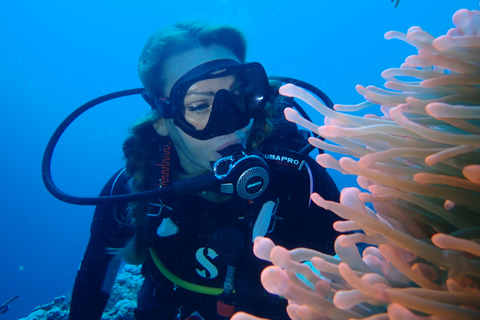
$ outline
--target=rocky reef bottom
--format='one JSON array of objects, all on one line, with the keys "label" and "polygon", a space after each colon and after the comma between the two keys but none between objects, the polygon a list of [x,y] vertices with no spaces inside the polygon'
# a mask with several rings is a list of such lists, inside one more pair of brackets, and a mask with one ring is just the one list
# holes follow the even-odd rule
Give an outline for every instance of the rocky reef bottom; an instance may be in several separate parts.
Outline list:
[{"label": "rocky reef bottom", "polygon": [[[133,309],[136,307],[137,295],[143,281],[143,277],[141,274],[141,266],[125,265],[118,275],[109,300],[102,317],[102,320],[134,320]],[[67,320],[69,312],[70,302],[70,296],[64,295],[56,298],[50,303],[36,307],[31,314],[26,317],[18,320]]]}]

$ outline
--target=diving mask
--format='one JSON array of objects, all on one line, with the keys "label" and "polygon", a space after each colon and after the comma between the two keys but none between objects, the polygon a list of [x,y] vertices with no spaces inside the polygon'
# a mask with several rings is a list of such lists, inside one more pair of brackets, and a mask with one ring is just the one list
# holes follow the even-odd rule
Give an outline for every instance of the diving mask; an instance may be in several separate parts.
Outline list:
[{"label": "diving mask", "polygon": [[270,90],[268,78],[262,65],[258,63],[240,63],[234,60],[222,59],[207,62],[194,68],[181,77],[173,86],[168,98],[152,99],[144,95],[145,100],[153,107],[159,110],[164,118],[173,119],[174,124],[191,137],[201,140],[205,140],[234,132],[247,126],[251,120],[261,113],[266,103]]}]

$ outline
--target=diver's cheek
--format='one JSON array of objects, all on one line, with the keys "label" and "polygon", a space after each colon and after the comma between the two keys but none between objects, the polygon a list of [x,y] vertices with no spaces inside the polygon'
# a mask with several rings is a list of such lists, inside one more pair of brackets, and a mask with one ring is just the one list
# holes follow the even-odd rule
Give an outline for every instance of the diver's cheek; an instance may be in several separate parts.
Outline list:
[{"label": "diver's cheek", "polygon": [[251,119],[249,124],[245,127],[241,129],[236,131],[237,135],[240,139],[245,140],[244,142],[246,142],[247,139],[250,134],[251,130],[252,129],[254,120],[252,119]]},{"label": "diver's cheek", "polygon": [[214,141],[209,141],[206,143],[201,143],[205,141],[198,141],[198,143],[194,146],[196,147],[198,152],[196,153],[198,156],[197,160],[201,166],[205,169],[209,171],[211,171],[211,166],[210,164],[213,160],[214,162],[220,159],[221,157],[216,150],[213,143],[208,143]]}]

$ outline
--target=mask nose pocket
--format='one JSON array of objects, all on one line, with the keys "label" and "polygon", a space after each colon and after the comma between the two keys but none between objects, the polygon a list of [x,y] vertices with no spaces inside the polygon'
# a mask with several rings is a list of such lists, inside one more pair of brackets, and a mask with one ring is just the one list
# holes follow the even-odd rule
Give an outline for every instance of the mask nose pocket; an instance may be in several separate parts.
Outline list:
[{"label": "mask nose pocket", "polygon": [[219,135],[226,135],[242,128],[248,125],[250,119],[246,113],[241,108],[235,100],[232,93],[224,89],[222,89],[216,93],[209,121],[205,129],[208,130],[215,128],[215,132],[222,133]]}]

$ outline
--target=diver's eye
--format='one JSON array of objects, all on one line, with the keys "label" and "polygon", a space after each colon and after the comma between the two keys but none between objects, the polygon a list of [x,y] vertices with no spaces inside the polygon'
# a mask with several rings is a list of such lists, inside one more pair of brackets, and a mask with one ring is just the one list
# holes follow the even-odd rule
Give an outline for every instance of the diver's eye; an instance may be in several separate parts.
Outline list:
[{"label": "diver's eye", "polygon": [[207,103],[197,103],[199,104],[195,104],[187,105],[186,108],[188,112],[199,113],[205,113],[210,112],[211,108],[211,105]]}]

